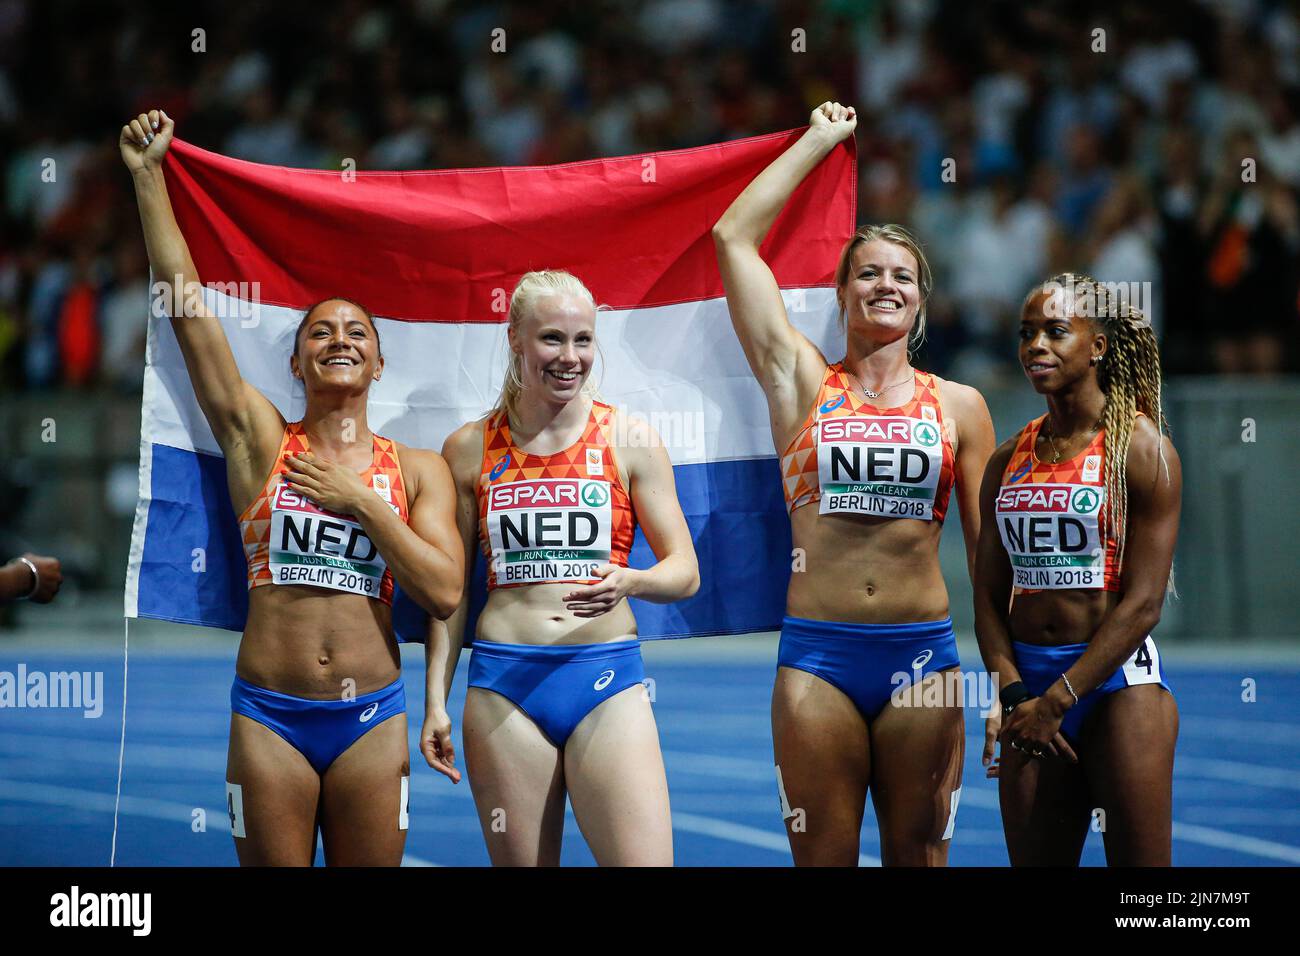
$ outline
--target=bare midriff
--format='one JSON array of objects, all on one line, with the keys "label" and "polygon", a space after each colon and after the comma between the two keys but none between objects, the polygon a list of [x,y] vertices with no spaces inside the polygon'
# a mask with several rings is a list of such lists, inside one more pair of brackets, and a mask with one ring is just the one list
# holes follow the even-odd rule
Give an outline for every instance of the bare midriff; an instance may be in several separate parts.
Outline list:
[{"label": "bare midriff", "polygon": [[248,619],[235,666],[238,677],[259,687],[309,699],[337,699],[347,691],[360,695],[379,690],[393,683],[400,676],[400,657],[393,629],[390,607],[373,598],[303,585],[267,585],[250,590]]},{"label": "bare midriff", "polygon": [[949,613],[948,597],[938,558],[938,543],[942,525],[933,521],[848,515],[819,514],[817,502],[810,502],[790,514],[794,549],[786,609],[789,616],[828,621],[880,624],[930,622],[944,619]]},{"label": "bare midriff", "polygon": [[1012,639],[1021,643],[1048,646],[1089,643],[1106,616],[1120,600],[1119,591],[1070,589],[1042,591],[1014,596],[1009,621],[1009,627]]},{"label": "bare midriff", "polygon": [[636,622],[627,601],[623,600],[609,612],[594,618],[579,618],[566,609],[564,596],[586,585],[565,583],[539,583],[521,587],[493,589],[489,594],[485,608],[479,618],[476,639],[493,642],[538,645],[569,645],[609,643],[636,637]]}]

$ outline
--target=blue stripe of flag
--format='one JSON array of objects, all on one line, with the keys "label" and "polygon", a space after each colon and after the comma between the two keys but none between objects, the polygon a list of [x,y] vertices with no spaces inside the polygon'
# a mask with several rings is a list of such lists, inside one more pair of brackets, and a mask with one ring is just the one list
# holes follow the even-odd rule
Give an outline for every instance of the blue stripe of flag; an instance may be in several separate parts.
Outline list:
[{"label": "blue stripe of flag", "polygon": [[[778,463],[772,458],[675,466],[678,496],[695,542],[701,570],[701,587],[694,598],[667,606],[632,600],[642,639],[739,633],[777,629],[782,618],[791,558],[790,526],[783,505]],[[138,616],[242,630],[247,616],[246,564],[226,482],[223,458],[153,444],[151,496],[138,587]],[[394,613],[395,626],[401,640],[424,640],[424,614],[398,590]],[[483,561],[479,560],[473,577],[470,632],[485,597]],[[629,561],[633,567],[649,567],[655,559],[639,529]],[[202,570],[198,570],[198,549],[202,549]]]}]

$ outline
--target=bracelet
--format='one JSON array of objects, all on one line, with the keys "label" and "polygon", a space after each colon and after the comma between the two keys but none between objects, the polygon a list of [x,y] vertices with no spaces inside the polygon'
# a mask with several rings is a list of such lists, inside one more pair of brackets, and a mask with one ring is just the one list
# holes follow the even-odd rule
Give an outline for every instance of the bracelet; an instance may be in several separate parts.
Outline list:
[{"label": "bracelet", "polygon": [[1003,710],[1003,715],[1009,714],[1015,707],[1034,696],[1028,690],[1023,681],[1016,681],[1002,688],[999,695]]},{"label": "bracelet", "polygon": [[1079,698],[1072,686],[1065,673],[1062,673],[1061,678],[1067,690],[1073,698],[1075,706],[1079,704]]},{"label": "bracelet", "polygon": [[32,561],[25,557],[20,557],[16,559],[26,565],[33,575],[34,581],[33,587],[29,593],[18,598],[20,600],[26,600],[36,595],[40,586],[40,582],[39,571]]}]

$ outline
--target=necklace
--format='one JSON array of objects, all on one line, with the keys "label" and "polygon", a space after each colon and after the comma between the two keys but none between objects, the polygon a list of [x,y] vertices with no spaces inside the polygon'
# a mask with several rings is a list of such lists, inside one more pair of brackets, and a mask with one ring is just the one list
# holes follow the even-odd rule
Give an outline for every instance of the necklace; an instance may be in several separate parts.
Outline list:
[{"label": "necklace", "polygon": [[914,371],[909,366],[909,373],[907,377],[891,385],[882,387],[880,390],[876,391],[866,388],[860,380],[858,383],[864,394],[869,398],[874,399],[878,398],[887,391],[913,380],[914,376]]},{"label": "necklace", "polygon": [[[1051,421],[1050,414],[1044,421],[1044,426],[1040,431],[1045,434],[1052,449],[1053,454],[1052,463],[1056,464],[1060,462],[1061,458],[1059,451],[1055,443],[1054,438],[1050,429]],[[1097,425],[1089,429],[1089,434],[1097,432]]]}]

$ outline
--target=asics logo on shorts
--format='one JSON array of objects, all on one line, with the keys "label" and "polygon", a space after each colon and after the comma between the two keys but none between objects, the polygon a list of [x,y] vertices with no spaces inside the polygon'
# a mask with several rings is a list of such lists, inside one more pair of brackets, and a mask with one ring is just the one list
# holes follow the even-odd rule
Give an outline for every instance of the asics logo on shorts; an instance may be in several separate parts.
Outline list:
[{"label": "asics logo on shorts", "polygon": [[379,706],[378,702],[375,702],[365,709],[359,716],[359,721],[365,723],[372,719],[377,711]]},{"label": "asics logo on shorts", "polygon": [[930,649],[926,649],[912,661],[912,666],[913,670],[919,670],[925,666],[933,657],[933,651]]},{"label": "asics logo on shorts", "polygon": [[605,689],[612,681],[615,675],[615,671],[613,669],[602,672],[593,685],[593,689],[597,691]]}]

